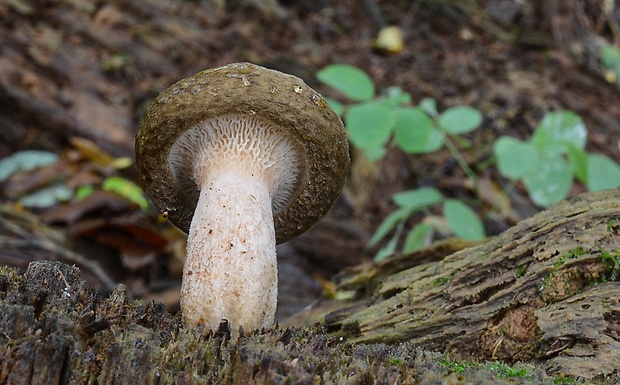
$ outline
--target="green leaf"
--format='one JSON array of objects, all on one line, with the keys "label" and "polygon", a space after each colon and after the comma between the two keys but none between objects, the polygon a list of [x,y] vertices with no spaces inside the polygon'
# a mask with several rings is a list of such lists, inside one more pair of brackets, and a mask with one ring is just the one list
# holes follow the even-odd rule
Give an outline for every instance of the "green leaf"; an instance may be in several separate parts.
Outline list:
[{"label": "green leaf", "polygon": [[57,154],[45,151],[33,150],[23,150],[25,151],[20,151],[10,156],[0,160],[0,183],[7,179],[12,175],[18,172],[31,170],[40,167],[49,165],[54,163],[59,159]]},{"label": "green leaf", "polygon": [[432,117],[436,118],[438,115],[436,100],[432,98],[425,98],[419,103],[419,107],[425,112]]},{"label": "green leaf", "polygon": [[458,134],[466,133],[474,130],[479,127],[482,122],[482,116],[480,112],[472,107],[464,106],[456,106],[448,109],[441,114],[438,118],[438,123],[441,129],[449,133]]},{"label": "green leaf", "polygon": [[104,181],[101,188],[106,191],[113,192],[138,205],[141,209],[146,210],[149,206],[148,200],[144,196],[142,189],[134,183],[124,178],[116,176],[111,176]]},{"label": "green leaf", "polygon": [[345,106],[341,103],[334,99],[328,98],[324,98],[325,100],[332,109],[338,116],[342,116],[345,110]]},{"label": "green leaf", "polygon": [[378,161],[384,157],[386,153],[387,152],[385,147],[381,146],[381,147],[366,148],[363,150],[366,157],[369,161],[374,162]]},{"label": "green leaf", "polygon": [[483,225],[475,212],[471,208],[461,201],[454,199],[449,199],[444,202],[443,209],[444,216],[457,236],[466,240],[478,240],[486,237]]},{"label": "green leaf", "polygon": [[372,247],[376,244],[382,239],[401,221],[407,218],[411,214],[411,210],[406,208],[402,208],[396,210],[390,214],[382,221],[369,241],[367,247]]},{"label": "green leaf", "polygon": [[74,195],[78,200],[82,200],[86,198],[92,194],[95,190],[94,186],[90,185],[86,185],[78,187],[75,191]]},{"label": "green leaf", "polygon": [[389,108],[381,103],[375,102],[369,102],[350,107],[345,116],[345,122],[349,135],[349,139],[354,146],[364,149],[375,148],[383,146],[389,139],[391,134],[393,118]]},{"label": "green leaf", "polygon": [[443,146],[443,138],[440,132],[433,127],[433,122],[421,108],[396,108],[393,113],[395,118],[394,127],[394,138],[396,143],[404,152],[411,153],[428,153],[436,151]]},{"label": "green leaf", "polygon": [[128,157],[117,157],[112,159],[111,160],[110,165],[115,169],[120,170],[125,169],[129,167],[133,164],[133,162],[132,158]]},{"label": "green leaf", "polygon": [[73,195],[73,190],[65,185],[58,184],[37,190],[34,192],[19,198],[18,202],[23,206],[31,208],[48,208],[60,202],[69,200]]},{"label": "green leaf", "polygon": [[538,126],[531,139],[531,143],[542,150],[553,147],[558,147],[565,151],[570,144],[578,149],[584,149],[587,137],[587,130],[581,118],[571,111],[556,111],[546,114]]},{"label": "green leaf", "polygon": [[601,62],[606,68],[610,69],[614,69],[620,62],[620,50],[611,45],[606,45],[601,48],[600,55]]},{"label": "green leaf", "polygon": [[388,243],[385,247],[381,248],[376,254],[374,258],[374,261],[381,261],[394,254],[397,244],[397,240],[393,238]]},{"label": "green leaf", "polygon": [[409,209],[407,210],[413,211],[428,207],[441,202],[443,198],[440,192],[433,188],[425,187],[393,194],[392,198],[399,207]]},{"label": "green leaf", "polygon": [[365,72],[358,68],[349,65],[335,64],[327,67],[317,73],[317,78],[324,83],[332,87],[354,101],[362,101],[371,99],[375,95],[375,90],[373,81]]},{"label": "green leaf", "polygon": [[539,151],[536,161],[538,166],[533,169],[529,174],[524,177],[524,181],[530,197],[536,204],[543,207],[547,207],[561,200],[565,199],[573,182],[573,172],[571,166],[565,161],[559,148],[552,148],[545,151]]},{"label": "green leaf", "polygon": [[493,151],[497,159],[497,166],[500,173],[504,176],[510,179],[518,179],[523,177],[529,173],[532,169],[536,167],[536,158],[538,153],[537,149],[530,144],[508,136],[502,136],[495,141],[493,145]]},{"label": "green leaf", "polygon": [[397,228],[394,234],[386,246],[385,246],[378,251],[374,258],[375,261],[379,261],[384,259],[394,254],[404,225],[404,220],[399,223]]},{"label": "green leaf", "polygon": [[412,99],[411,94],[404,92],[399,86],[394,86],[387,89],[385,93],[384,101],[388,107],[393,107],[411,103]]},{"label": "green leaf", "polygon": [[415,226],[410,230],[405,239],[402,252],[405,253],[409,253],[420,249],[425,246],[427,242],[431,235],[433,228],[429,224],[422,223]]},{"label": "green leaf", "polygon": [[617,163],[606,156],[599,154],[591,154],[588,156],[587,167],[587,186],[589,191],[597,191],[606,189],[615,188],[620,186],[620,168]]},{"label": "green leaf", "polygon": [[577,148],[571,145],[567,145],[567,151],[568,157],[573,169],[573,173],[579,181],[585,184],[587,183],[588,173],[588,154],[583,150]]}]

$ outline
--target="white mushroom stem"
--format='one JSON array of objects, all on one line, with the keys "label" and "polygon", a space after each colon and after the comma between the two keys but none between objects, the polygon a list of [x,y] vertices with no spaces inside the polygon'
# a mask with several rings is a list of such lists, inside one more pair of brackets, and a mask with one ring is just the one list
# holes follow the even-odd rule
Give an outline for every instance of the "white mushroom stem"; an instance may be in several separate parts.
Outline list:
[{"label": "white mushroom stem", "polygon": [[205,121],[191,128],[179,137],[171,149],[168,160],[178,186],[185,191],[189,199],[193,199],[196,186],[200,190],[189,231],[187,251],[181,291],[181,309],[186,325],[193,326],[204,324],[205,332],[218,329],[222,320],[227,320],[234,333],[242,326],[246,331],[273,325],[277,302],[277,274],[274,221],[274,214],[290,203],[291,196],[299,184],[299,175],[305,171],[305,154],[298,144],[283,131],[250,115],[228,115]]},{"label": "white mushroom stem", "polygon": [[217,329],[222,320],[228,320],[232,331],[236,332],[241,325],[245,331],[272,326],[277,303],[277,269],[274,224],[268,184],[262,177],[243,167],[211,172],[202,182],[198,204],[192,220],[188,241],[181,293],[181,307],[186,324],[193,325],[204,324],[206,332]]}]

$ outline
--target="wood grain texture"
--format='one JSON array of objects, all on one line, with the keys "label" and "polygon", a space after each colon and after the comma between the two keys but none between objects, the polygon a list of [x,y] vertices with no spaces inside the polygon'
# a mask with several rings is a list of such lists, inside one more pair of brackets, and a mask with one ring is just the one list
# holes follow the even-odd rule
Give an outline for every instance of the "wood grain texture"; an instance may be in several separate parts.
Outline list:
[{"label": "wood grain texture", "polygon": [[620,366],[620,339],[619,330],[620,304],[620,189],[580,195],[572,201],[561,203],[524,221],[485,243],[458,251],[438,261],[428,261],[429,250],[404,256],[397,256],[380,264],[369,264],[351,269],[340,276],[339,292],[356,291],[358,297],[352,307],[338,310],[327,315],[327,326],[357,343],[410,341],[427,349],[443,351],[464,358],[515,360],[546,359],[560,370],[576,375],[612,373]]}]

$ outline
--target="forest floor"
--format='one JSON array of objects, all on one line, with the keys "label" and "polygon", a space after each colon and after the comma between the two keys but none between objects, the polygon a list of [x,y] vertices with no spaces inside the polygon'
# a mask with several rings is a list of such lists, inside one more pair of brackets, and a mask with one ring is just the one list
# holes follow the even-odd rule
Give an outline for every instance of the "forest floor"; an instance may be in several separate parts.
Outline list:
[{"label": "forest floor", "polygon": [[[462,149],[465,159],[478,174],[478,185],[472,185],[447,149],[428,155],[406,155],[394,147],[381,162],[369,163],[354,154],[349,183],[330,214],[306,234],[280,247],[280,320],[309,305],[331,288],[330,278],[344,268],[371,260],[377,250],[364,247],[379,224],[395,208],[391,194],[421,186],[434,186],[446,196],[476,203],[489,235],[497,234],[539,210],[518,183],[507,196],[502,189],[509,184],[493,167],[483,167],[492,156],[492,142],[503,134],[527,140],[547,111],[570,110],[582,117],[588,130],[587,150],[620,161],[620,93],[597,58],[602,42],[618,45],[618,8],[610,15],[602,1],[567,1],[552,10],[552,1],[305,1],[283,1],[278,5],[266,0],[231,1],[214,10],[216,1],[118,0],[110,2],[53,0],[36,7],[27,1],[12,0],[0,6],[0,159],[27,149],[40,149],[61,155],[59,161],[43,169],[15,174],[2,182],[2,246],[0,265],[26,267],[31,260],[52,259],[79,265],[89,285],[109,291],[114,283],[124,283],[133,297],[164,302],[171,311],[177,309],[185,237],[160,218],[153,206],[143,211],[135,204],[99,187],[108,176],[116,175],[136,181],[134,166],[118,170],[113,159],[133,156],[133,139],[141,113],[159,91],[178,80],[204,69],[245,60],[298,76],[327,96],[338,96],[316,79],[316,72],[333,63],[346,63],[365,70],[381,91],[396,85],[412,95],[413,104],[430,97],[437,101],[440,111],[455,105],[475,106],[484,116],[481,128],[465,136],[473,145]],[[95,186],[96,193],[86,200],[72,199],[45,207],[25,208],[20,198],[57,182],[70,187]],[[395,25],[403,32],[404,48],[392,54],[373,47],[381,28]],[[507,205],[505,215],[489,215],[500,201]],[[586,190],[575,182],[570,197]],[[422,218],[414,217],[408,226]]]}]

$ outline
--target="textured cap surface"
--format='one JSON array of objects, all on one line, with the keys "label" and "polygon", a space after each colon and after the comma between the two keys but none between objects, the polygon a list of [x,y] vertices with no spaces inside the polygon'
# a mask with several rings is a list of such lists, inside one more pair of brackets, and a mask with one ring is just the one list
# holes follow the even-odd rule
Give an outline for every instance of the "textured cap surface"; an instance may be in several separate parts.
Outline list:
[{"label": "textured cap surface", "polygon": [[282,243],[304,232],[325,215],[337,198],[343,187],[350,160],[346,132],[341,120],[318,93],[296,77],[248,63],[237,63],[207,70],[180,81],[165,90],[152,102],[140,124],[135,143],[136,162],[143,187],[158,208],[179,228],[188,233],[197,202],[187,196],[175,182],[168,160],[171,147],[182,134],[203,121],[221,116],[235,114],[247,114],[268,121],[286,131],[296,140],[305,151],[307,177],[297,195],[289,205],[274,213],[274,217],[277,243]]}]

